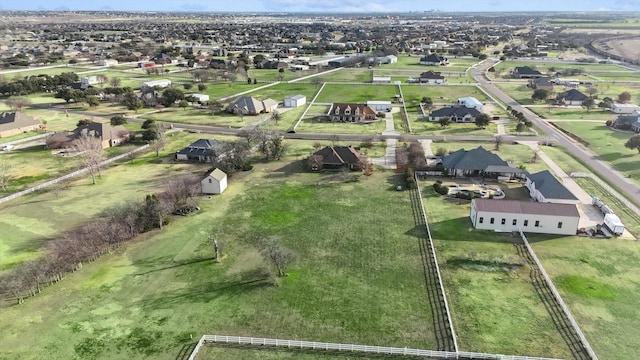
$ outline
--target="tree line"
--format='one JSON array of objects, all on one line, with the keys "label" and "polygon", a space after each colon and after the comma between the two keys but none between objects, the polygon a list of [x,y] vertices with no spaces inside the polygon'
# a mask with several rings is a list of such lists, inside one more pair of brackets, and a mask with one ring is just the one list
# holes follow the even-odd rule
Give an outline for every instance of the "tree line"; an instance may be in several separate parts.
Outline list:
[{"label": "tree line", "polygon": [[44,74],[29,76],[11,81],[4,81],[0,80],[0,95],[5,96],[18,96],[46,92],[53,92],[66,87],[75,82],[79,82],[79,78],[77,74],[73,72],[67,72],[52,76]]},{"label": "tree line", "polygon": [[9,271],[0,278],[0,293],[6,298],[14,299],[19,304],[24,302],[25,298],[38,294],[44,286],[49,286],[62,280],[66,274],[82,269],[83,263],[94,261],[103,255],[112,252],[125,243],[133,239],[140,234],[155,229],[160,229],[169,223],[172,214],[185,214],[197,210],[197,196],[200,192],[200,181],[197,176],[189,174],[169,179],[162,192],[147,195],[144,199],[130,201],[106,209],[94,219],[79,228],[64,232],[46,244],[44,255],[38,258],[24,262]]}]

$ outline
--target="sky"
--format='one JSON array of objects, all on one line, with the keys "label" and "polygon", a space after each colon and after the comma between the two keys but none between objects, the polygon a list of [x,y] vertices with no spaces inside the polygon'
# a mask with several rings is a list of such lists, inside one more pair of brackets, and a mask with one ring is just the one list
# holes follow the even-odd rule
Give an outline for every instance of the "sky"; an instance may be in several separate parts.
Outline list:
[{"label": "sky", "polygon": [[432,0],[243,0],[238,2],[227,0],[92,0],[25,0],[21,1],[9,0],[0,0],[0,10],[112,10],[135,11],[190,11],[233,12],[336,12],[399,12],[436,10],[449,12],[454,11],[581,11],[640,11],[640,0],[539,0],[535,1],[509,0],[491,0],[487,1],[477,0],[436,1]]}]

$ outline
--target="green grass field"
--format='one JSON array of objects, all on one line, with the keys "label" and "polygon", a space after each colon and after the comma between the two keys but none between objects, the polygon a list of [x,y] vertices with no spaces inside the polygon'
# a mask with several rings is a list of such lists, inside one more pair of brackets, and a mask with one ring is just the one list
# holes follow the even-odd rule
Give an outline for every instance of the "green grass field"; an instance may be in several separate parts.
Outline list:
[{"label": "green grass field", "polygon": [[447,200],[436,194],[430,186],[433,182],[422,182],[425,187],[425,205],[448,297],[460,348],[468,351],[548,357],[569,358],[570,352],[531,283],[527,266],[522,263],[508,235],[484,231],[473,231],[468,218],[470,203]]},{"label": "green grass field", "polygon": [[484,93],[475,86],[455,85],[448,86],[436,85],[402,85],[402,92],[404,96],[405,103],[410,104],[414,103],[416,104],[424,97],[431,97],[434,103],[449,103],[456,102],[458,98],[462,97],[471,96],[482,102],[488,101]]},{"label": "green grass field", "polygon": [[[408,194],[393,190],[395,184],[403,180],[391,173],[377,172],[371,177],[355,183],[341,183],[342,174],[281,174],[280,168],[289,166],[286,162],[257,167],[252,173],[233,180],[225,194],[201,202],[202,212],[177,220],[162,232],[145,236],[140,241],[90,264],[22,305],[3,309],[3,320],[12,325],[1,328],[0,356],[28,359],[108,358],[113,359],[135,358],[172,359],[203,333],[229,334],[427,348],[435,346],[421,263]],[[259,240],[272,235],[281,236],[283,244],[296,252],[298,258],[276,288],[264,280],[260,271],[264,265],[255,247]],[[214,264],[206,235],[213,231],[224,234],[226,259]],[[246,358],[246,353],[224,352],[225,359]],[[117,187],[108,175],[102,183],[106,186]],[[143,196],[147,188],[141,187],[138,196]],[[28,330],[32,337],[21,336]]]},{"label": "green grass field", "polygon": [[640,287],[638,283],[638,274],[640,270],[640,248],[637,241],[613,239],[591,239],[579,237],[569,237],[548,239],[530,236],[533,248],[556,285],[594,350],[600,359],[634,359],[637,355],[637,349],[640,345],[637,324],[639,320],[635,309],[640,297]]},{"label": "green grass field", "polygon": [[637,151],[625,148],[624,143],[633,135],[628,132],[615,131],[608,128],[603,123],[583,122],[557,122],[556,125],[573,133],[589,143],[588,148],[599,156],[603,160],[609,162],[613,168],[630,177],[636,182],[640,181],[640,166],[638,166],[638,159],[640,156]]},{"label": "green grass field", "polygon": [[421,119],[412,121],[411,126],[413,134],[428,135],[457,135],[480,136],[491,136],[497,133],[497,125],[492,123],[483,129],[479,128],[474,123],[453,123],[444,128],[437,123]]},{"label": "green grass field", "polygon": [[391,101],[397,93],[397,86],[391,85],[347,85],[327,84],[324,87],[315,102],[326,103],[365,103],[368,101]]},{"label": "green grass field", "polygon": [[604,111],[598,108],[593,109],[589,111],[580,107],[551,107],[546,106],[542,107],[530,107],[529,109],[541,117],[546,119],[569,120],[601,120],[603,124],[608,120],[613,120],[617,115],[608,110]]}]

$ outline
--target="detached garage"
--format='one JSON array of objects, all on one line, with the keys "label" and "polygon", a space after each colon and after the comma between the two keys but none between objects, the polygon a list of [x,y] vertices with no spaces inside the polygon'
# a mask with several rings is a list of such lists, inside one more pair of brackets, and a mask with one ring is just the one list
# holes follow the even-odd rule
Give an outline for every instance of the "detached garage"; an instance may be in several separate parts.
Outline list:
[{"label": "detached garage", "polygon": [[205,176],[201,181],[202,191],[203,194],[220,194],[226,189],[227,185],[227,174],[217,168],[212,171],[208,172]]},{"label": "detached garage", "polygon": [[302,95],[295,95],[287,97],[286,97],[284,101],[284,107],[289,108],[293,108],[302,106],[307,103],[306,102],[306,96]]},{"label": "detached garage", "polygon": [[474,228],[484,230],[490,230],[502,232],[509,232],[521,230],[525,232],[567,235],[576,235],[580,217],[575,204],[542,203],[527,201],[485,199],[473,199],[471,204],[470,217]]}]

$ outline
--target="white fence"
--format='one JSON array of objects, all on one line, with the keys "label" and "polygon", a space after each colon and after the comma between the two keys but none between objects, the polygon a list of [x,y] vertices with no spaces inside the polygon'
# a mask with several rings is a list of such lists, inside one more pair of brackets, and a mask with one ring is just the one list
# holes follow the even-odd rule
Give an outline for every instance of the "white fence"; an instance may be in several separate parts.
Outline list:
[{"label": "white fence", "polygon": [[406,105],[404,97],[402,90],[402,86],[401,85],[397,85],[398,91],[401,98],[402,104],[402,109],[407,127],[406,131],[409,133],[412,133],[412,130],[409,118],[409,115],[406,109]]},{"label": "white fence", "polygon": [[208,342],[212,343],[253,346],[260,347],[265,346],[282,347],[294,349],[316,350],[323,351],[337,351],[363,353],[425,357],[433,359],[481,359],[504,360],[559,360],[551,358],[534,357],[511,355],[492,354],[469,352],[453,352],[426,350],[421,349],[402,347],[404,348],[335,343],[329,343],[310,341],[288,340],[263,338],[211,335],[204,335],[199,341],[188,359],[195,360],[200,349],[204,345]]},{"label": "white fence", "polygon": [[575,320],[556,288],[554,284],[543,267],[542,264],[535,254],[522,230],[519,230],[522,239],[527,250],[535,262],[544,278],[549,288],[567,317],[587,352],[591,359],[596,360],[598,359],[594,351],[591,347],[584,334]]},{"label": "white fence", "polygon": [[[48,187],[57,183],[84,173],[88,172],[88,168],[83,168],[73,172],[52,180],[50,180],[30,188],[13,194],[0,199],[0,204],[10,201],[44,188]],[[102,162],[100,166],[104,166],[139,152],[149,147],[148,144],[128,152],[106,160]]]}]

